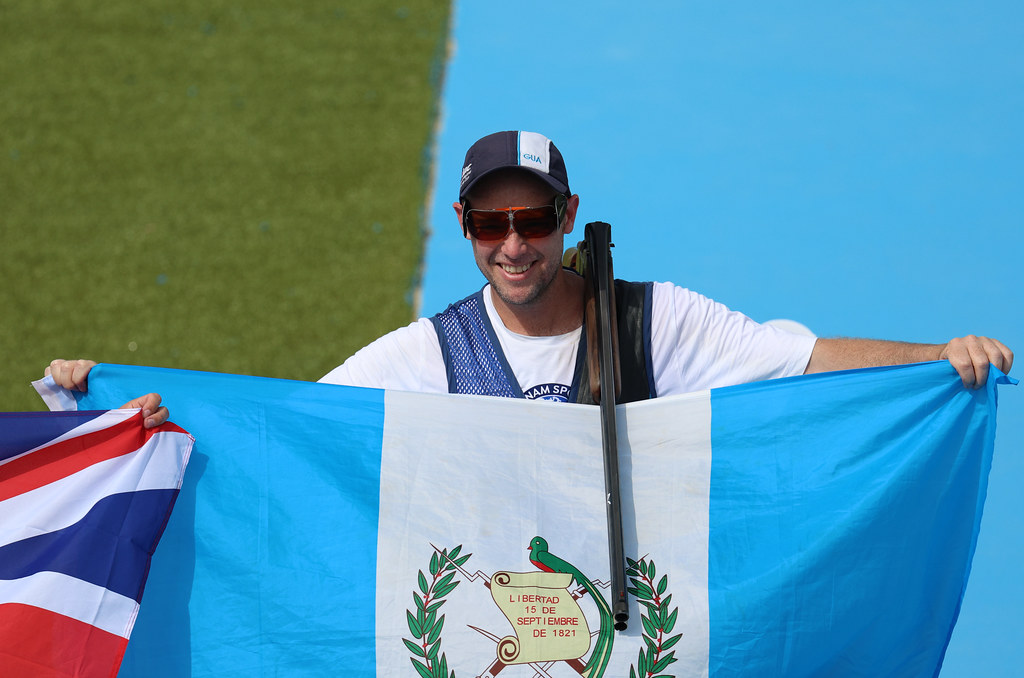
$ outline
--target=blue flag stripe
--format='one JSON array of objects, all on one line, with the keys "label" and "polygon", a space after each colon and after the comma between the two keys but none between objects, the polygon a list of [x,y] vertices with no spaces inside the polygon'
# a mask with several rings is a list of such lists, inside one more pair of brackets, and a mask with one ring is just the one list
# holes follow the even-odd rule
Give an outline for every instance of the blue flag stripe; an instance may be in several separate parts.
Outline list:
[{"label": "blue flag stripe", "polygon": [[[151,556],[178,490],[148,490],[108,496],[98,502],[84,518],[69,527],[12,543],[0,548],[0,579],[18,579],[42,571],[58,572],[98,585],[135,600],[140,600]],[[121,535],[131,535],[129,540]]]},{"label": "blue flag stripe", "polygon": [[104,411],[88,411],[59,412],[0,413],[0,461],[19,455],[42,445],[101,415]]},{"label": "blue flag stripe", "polygon": [[[192,665],[217,667],[216,675],[258,676],[263,668],[294,664],[296,655],[308,651],[314,664],[350,669],[354,675],[372,675],[374,660],[370,647],[376,623],[374,588],[378,534],[376,529],[380,492],[380,458],[385,420],[384,391],[276,379],[104,364],[91,371],[89,392],[79,401],[84,408],[107,402],[124,402],[122,392],[160,392],[176,424],[199,429],[186,478],[151,571],[150,582],[120,675],[196,675]],[[167,655],[168,640],[190,648],[194,656]],[[345,629],[366,629],[363,639],[348,631],[339,639],[335,630],[341,618]],[[230,611],[230,628],[225,628],[225,610]],[[165,657],[157,668],[154,656]]]},{"label": "blue flag stripe", "polygon": [[[712,469],[709,550],[710,667],[712,675],[932,675],[937,673],[959,607],[974,547],[992,453],[990,417],[994,415],[995,379],[981,391],[964,390],[945,362],[892,370],[887,368],[720,390],[712,393]],[[856,403],[868,399],[887,413],[885,427],[879,427],[876,407],[860,411]],[[951,620],[948,625],[921,625],[920,616]],[[857,401],[845,402],[839,389],[857,393]],[[936,549],[936,529],[942,533],[941,548]],[[880,663],[866,666],[864,659],[874,657]]]}]

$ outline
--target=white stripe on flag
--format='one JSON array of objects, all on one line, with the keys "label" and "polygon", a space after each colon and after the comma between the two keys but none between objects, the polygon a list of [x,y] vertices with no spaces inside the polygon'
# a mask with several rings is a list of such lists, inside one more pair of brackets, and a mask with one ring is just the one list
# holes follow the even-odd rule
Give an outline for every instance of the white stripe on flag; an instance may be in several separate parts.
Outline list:
[{"label": "white stripe on flag", "polygon": [[[645,407],[619,408],[619,431],[628,431],[628,441],[620,443],[620,457],[630,465],[622,469],[624,526],[637,528],[635,536],[626,532],[626,545],[633,544],[638,556],[648,556],[662,567],[660,572],[671,576],[672,606],[678,606],[680,622],[674,632],[684,634],[674,649],[678,660],[667,672],[689,676],[707,676],[710,638],[708,588],[709,509],[712,458],[710,391],[662,398]],[[641,627],[640,610],[632,602],[631,621],[635,629]],[[617,653],[616,658],[635,660],[636,649],[631,653]],[[605,675],[630,675],[624,664],[622,671]],[[627,557],[636,558],[627,548]]]},{"label": "white stripe on flag", "polygon": [[[476,665],[494,640],[513,632],[485,584],[495,572],[538,572],[527,549],[535,535],[545,538],[552,552],[581,570],[610,601],[603,459],[598,407],[466,396],[455,407],[448,395],[432,397],[387,391],[381,475],[380,524],[377,567],[377,675],[396,675],[408,671],[409,657],[401,638],[411,639],[405,609],[396,609],[396,601],[417,613],[410,595],[418,588],[417,572],[428,574],[433,550],[462,546],[461,555],[472,554],[444,606],[444,646],[449,668],[459,675],[478,675],[487,667]],[[624,525],[637,527],[624,533],[624,555],[635,560],[645,557],[671,574],[672,607],[678,607],[680,641],[676,646],[675,675],[708,675],[709,634],[707,585],[708,519],[711,455],[709,393],[662,399],[631,411],[619,408],[620,431],[630,430],[630,440],[623,439],[620,456]],[[605,676],[626,676],[642,645],[641,609],[630,600],[631,629],[615,635],[613,652]],[[588,595],[578,600],[593,634],[600,626],[598,610]]]},{"label": "white stripe on flag", "polygon": [[187,447],[179,444],[184,433],[173,431],[162,431],[153,435],[147,443],[137,451],[100,462],[59,480],[0,502],[0,514],[4,519],[0,525],[0,546],[67,527],[81,520],[100,499],[119,493],[155,489],[179,489],[183,478],[183,470],[188,458]]},{"label": "white stripe on flag", "polygon": [[42,379],[31,382],[33,386],[44,402],[50,411],[78,411],[78,403],[74,396],[73,392],[62,388],[57,385],[51,376],[46,376]]},{"label": "white stripe on flag", "polygon": [[20,603],[51,611],[94,626],[121,637],[128,638],[138,612],[139,606],[134,600],[101,587],[64,574],[52,572],[39,572],[27,577],[11,580],[0,580],[0,603]]}]

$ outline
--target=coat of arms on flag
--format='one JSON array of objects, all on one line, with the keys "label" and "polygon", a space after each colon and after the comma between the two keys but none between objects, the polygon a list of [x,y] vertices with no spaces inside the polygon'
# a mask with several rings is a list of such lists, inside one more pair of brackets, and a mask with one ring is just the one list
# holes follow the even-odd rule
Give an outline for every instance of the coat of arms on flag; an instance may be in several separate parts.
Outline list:
[{"label": "coat of arms on flag", "polygon": [[[449,676],[447,655],[441,650],[446,614],[439,612],[447,597],[464,581],[487,589],[512,631],[503,637],[492,630],[469,623],[465,626],[494,645],[493,653],[478,653],[487,660],[477,678],[495,678],[510,666],[527,665],[534,675],[551,676],[556,664],[563,663],[576,674],[594,678],[605,677],[615,640],[610,607],[602,590],[610,587],[609,581],[591,580],[575,566],[550,552],[546,540],[539,536],[530,541],[530,562],[539,569],[535,572],[498,571],[489,576],[466,568],[472,554],[463,554],[461,545],[450,550],[434,548],[427,573],[419,571],[413,597],[415,606],[405,612],[411,640],[403,638],[413,666],[420,676]],[[672,649],[683,636],[674,632],[679,608],[673,605],[667,575],[658,576],[654,561],[646,556],[638,561],[628,559],[629,593],[635,598],[642,613],[640,620],[643,629],[635,663],[629,666],[629,677],[662,675],[676,660]],[[579,602],[587,596],[596,615],[593,630]]]}]

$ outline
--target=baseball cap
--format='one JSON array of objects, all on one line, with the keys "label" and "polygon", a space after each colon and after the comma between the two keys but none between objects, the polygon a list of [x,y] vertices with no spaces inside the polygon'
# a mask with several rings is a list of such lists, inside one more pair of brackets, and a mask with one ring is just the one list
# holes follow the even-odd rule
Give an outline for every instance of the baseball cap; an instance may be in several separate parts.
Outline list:
[{"label": "baseball cap", "polygon": [[523,131],[503,131],[485,136],[473,144],[467,152],[462,173],[459,196],[461,201],[479,180],[491,172],[505,168],[520,168],[535,174],[558,192],[566,195],[570,193],[565,165],[561,154],[553,142],[541,134]]}]

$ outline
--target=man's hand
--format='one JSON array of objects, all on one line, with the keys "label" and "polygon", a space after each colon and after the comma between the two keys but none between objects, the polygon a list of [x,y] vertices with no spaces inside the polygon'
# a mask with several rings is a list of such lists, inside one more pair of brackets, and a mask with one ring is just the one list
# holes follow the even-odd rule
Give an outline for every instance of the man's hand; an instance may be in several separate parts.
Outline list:
[{"label": "man's hand", "polygon": [[77,360],[69,360],[55,359],[44,371],[44,376],[52,376],[56,384],[64,389],[83,392],[87,391],[88,374],[97,363],[94,361],[81,359]]},{"label": "man's hand", "polygon": [[123,405],[120,409],[133,409],[138,408],[142,410],[142,414],[144,418],[144,427],[148,429],[161,425],[167,421],[169,414],[167,408],[161,406],[161,396],[155,393],[151,393],[134,399]]},{"label": "man's hand", "polygon": [[940,354],[940,359],[947,359],[958,372],[966,388],[979,388],[987,382],[990,363],[1003,372],[1008,374],[1013,362],[1013,352],[999,341],[991,338],[968,335],[969,336],[954,339],[947,343]]},{"label": "man's hand", "polygon": [[991,338],[971,335],[954,339],[946,344],[921,344],[867,339],[845,338],[819,338],[815,344],[805,372],[810,373],[940,360],[948,360],[957,372],[967,388],[979,388],[986,384],[990,362],[1004,373],[1009,373],[1013,360],[1013,352],[999,341]]},{"label": "man's hand", "polygon": [[[69,360],[55,359],[44,371],[44,376],[51,376],[57,385],[68,390],[86,392],[88,387],[88,374],[97,363],[90,360]],[[134,399],[123,405],[120,409],[141,409],[144,420],[144,425],[147,429],[156,427],[167,421],[169,414],[167,408],[161,406],[161,397],[154,392]]]}]

